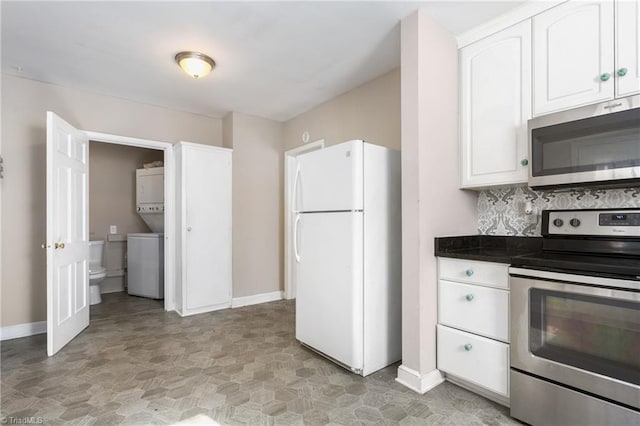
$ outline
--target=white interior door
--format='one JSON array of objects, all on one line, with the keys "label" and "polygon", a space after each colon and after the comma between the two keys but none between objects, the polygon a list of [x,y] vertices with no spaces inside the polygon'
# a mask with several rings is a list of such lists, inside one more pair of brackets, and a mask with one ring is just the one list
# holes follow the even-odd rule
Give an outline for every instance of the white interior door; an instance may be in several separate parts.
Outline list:
[{"label": "white interior door", "polygon": [[183,144],[184,186],[186,204],[185,215],[186,234],[185,241],[186,255],[182,266],[186,271],[185,280],[187,284],[186,297],[186,312],[191,313],[200,313],[229,306],[231,302],[232,262],[231,254],[232,224],[231,212],[232,196],[231,173],[232,159],[230,150],[196,146]]},{"label": "white interior door", "polygon": [[47,304],[47,354],[52,356],[89,325],[89,280],[88,183],[88,138],[85,133],[76,129],[51,112],[47,112]]},{"label": "white interior door", "polygon": [[356,370],[363,369],[363,343],[364,336],[363,325],[363,212],[334,212],[332,213],[320,213],[300,214],[296,235],[295,254],[298,260],[297,277],[296,322],[296,339]]}]

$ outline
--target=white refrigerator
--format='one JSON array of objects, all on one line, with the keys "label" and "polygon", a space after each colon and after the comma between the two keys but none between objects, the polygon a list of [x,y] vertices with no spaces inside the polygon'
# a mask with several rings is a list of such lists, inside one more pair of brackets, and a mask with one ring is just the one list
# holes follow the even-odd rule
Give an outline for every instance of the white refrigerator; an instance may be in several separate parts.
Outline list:
[{"label": "white refrigerator", "polygon": [[401,231],[400,152],[355,140],[298,156],[294,188],[294,250],[297,288],[296,311],[296,337],[301,343],[356,373],[365,376],[401,359]]}]

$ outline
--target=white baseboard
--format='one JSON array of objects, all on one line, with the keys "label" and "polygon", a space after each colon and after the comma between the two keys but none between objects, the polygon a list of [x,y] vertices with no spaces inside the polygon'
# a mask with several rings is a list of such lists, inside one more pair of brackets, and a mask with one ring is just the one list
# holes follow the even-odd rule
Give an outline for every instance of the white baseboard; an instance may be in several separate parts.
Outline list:
[{"label": "white baseboard", "polygon": [[0,327],[0,340],[7,340],[29,336],[33,335],[42,334],[47,332],[47,321],[41,321],[39,322],[27,323],[14,325],[12,326]]},{"label": "white baseboard", "polygon": [[414,370],[403,365],[398,368],[398,374],[396,381],[418,393],[423,394],[444,382],[445,379],[441,372],[437,369],[425,374],[421,374]]},{"label": "white baseboard", "polygon": [[233,298],[231,306],[232,308],[236,308],[245,306],[258,304],[281,300],[283,299],[283,291],[274,291],[276,292],[265,293],[242,297]]}]

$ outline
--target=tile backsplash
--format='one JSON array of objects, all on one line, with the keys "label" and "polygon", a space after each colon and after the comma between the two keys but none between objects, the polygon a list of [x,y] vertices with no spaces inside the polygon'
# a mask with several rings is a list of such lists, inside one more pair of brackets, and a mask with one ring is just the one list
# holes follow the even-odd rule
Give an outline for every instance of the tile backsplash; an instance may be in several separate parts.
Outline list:
[{"label": "tile backsplash", "polygon": [[[640,187],[616,189],[602,189],[592,188],[539,191],[520,186],[494,188],[481,191],[478,200],[478,230],[479,234],[492,235],[541,236],[541,211],[547,209],[615,208],[632,207],[640,207]],[[538,222],[534,224],[527,223],[524,211],[527,200],[532,203]]]}]

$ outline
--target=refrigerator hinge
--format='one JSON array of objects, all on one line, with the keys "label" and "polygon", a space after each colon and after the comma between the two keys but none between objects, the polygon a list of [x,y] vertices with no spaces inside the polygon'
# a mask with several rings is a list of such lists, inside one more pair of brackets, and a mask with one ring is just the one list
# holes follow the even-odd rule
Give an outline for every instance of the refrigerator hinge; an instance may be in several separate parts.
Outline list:
[{"label": "refrigerator hinge", "polygon": [[363,369],[359,368],[350,368],[352,372],[358,375],[362,376],[363,374]]}]

